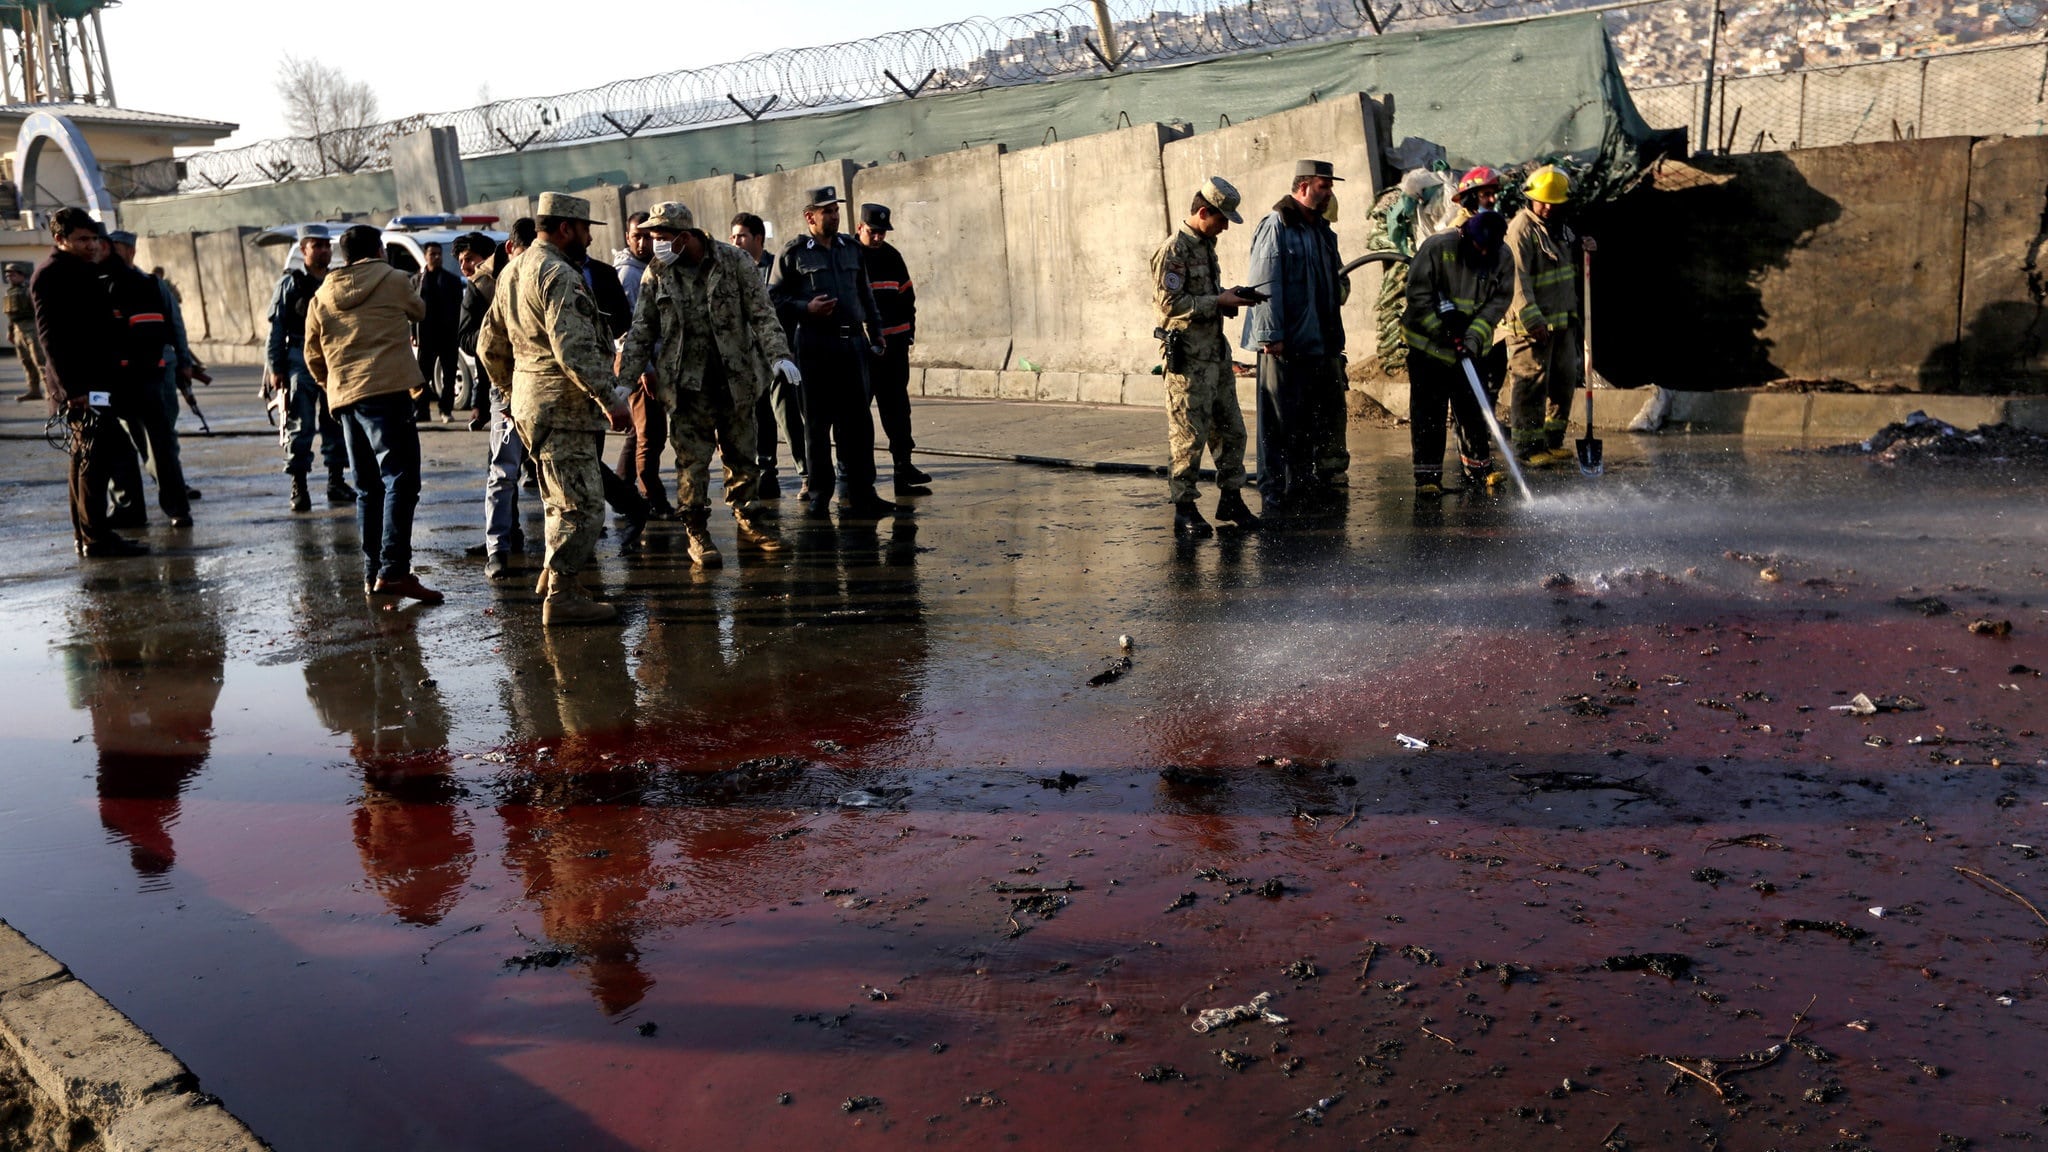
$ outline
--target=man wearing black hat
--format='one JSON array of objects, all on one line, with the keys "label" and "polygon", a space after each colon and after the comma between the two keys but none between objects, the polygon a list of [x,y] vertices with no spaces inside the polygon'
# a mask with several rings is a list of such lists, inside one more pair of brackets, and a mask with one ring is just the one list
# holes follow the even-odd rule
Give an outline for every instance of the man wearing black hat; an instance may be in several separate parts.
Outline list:
[{"label": "man wearing black hat", "polygon": [[1269,297],[1249,310],[1239,346],[1258,352],[1260,490],[1268,515],[1321,497],[1327,490],[1317,471],[1317,459],[1333,425],[1343,427],[1342,371],[1345,336],[1340,314],[1341,270],[1335,233],[1324,216],[1338,178],[1327,161],[1298,161],[1291,191],[1260,221],[1251,244],[1250,280]]},{"label": "man wearing black hat", "polygon": [[900,509],[876,494],[872,418],[869,413],[868,360],[885,352],[876,302],[855,240],[838,232],[841,200],[833,186],[811,189],[804,212],[808,234],[791,239],[778,259],[770,294],[786,330],[794,331],[793,349],[801,372],[807,436],[805,502],[809,515],[825,515],[835,484],[833,448],[836,442],[845,483],[842,512],[861,518],[880,518]]},{"label": "man wearing black hat", "polygon": [[909,374],[909,349],[915,338],[916,302],[913,282],[901,253],[886,239],[893,229],[890,209],[882,204],[863,204],[857,233],[863,261],[877,305],[885,351],[870,363],[870,376],[875,405],[894,463],[894,490],[899,495],[927,494],[931,477],[912,464],[913,441],[908,390]]}]

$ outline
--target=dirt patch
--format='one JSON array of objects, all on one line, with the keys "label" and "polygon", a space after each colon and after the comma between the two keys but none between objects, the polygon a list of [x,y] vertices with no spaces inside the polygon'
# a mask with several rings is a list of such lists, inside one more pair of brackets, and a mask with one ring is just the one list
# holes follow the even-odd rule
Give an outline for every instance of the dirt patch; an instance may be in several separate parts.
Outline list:
[{"label": "dirt patch", "polygon": [[100,1152],[103,1146],[92,1124],[86,1120],[71,1121],[37,1088],[14,1053],[0,1044],[0,1152]]}]

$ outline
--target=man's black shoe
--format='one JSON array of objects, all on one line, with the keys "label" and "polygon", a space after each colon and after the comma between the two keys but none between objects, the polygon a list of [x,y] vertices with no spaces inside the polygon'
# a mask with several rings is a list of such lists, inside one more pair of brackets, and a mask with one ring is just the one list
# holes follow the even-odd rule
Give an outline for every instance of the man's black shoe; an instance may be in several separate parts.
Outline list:
[{"label": "man's black shoe", "polygon": [[310,511],[310,498],[307,481],[305,475],[293,475],[291,479],[290,510],[295,513],[302,513]]},{"label": "man's black shoe", "polygon": [[195,488],[187,487],[185,495],[188,502],[195,502],[201,499],[201,491]]},{"label": "man's black shoe", "polygon": [[894,475],[896,484],[927,485],[933,480],[930,475],[917,468],[906,459],[896,461]]},{"label": "man's black shoe", "polygon": [[841,507],[843,514],[860,519],[880,519],[895,515],[902,510],[902,506],[884,499],[872,491],[842,500]]},{"label": "man's black shoe", "polygon": [[1216,511],[1217,520],[1232,522],[1245,530],[1257,530],[1262,523],[1244,502],[1241,491],[1233,489],[1224,491],[1219,495]]},{"label": "man's black shoe", "polygon": [[899,496],[924,496],[932,494],[931,488],[922,483],[917,482],[899,473],[895,478],[893,486],[895,494]]},{"label": "man's black shoe", "polygon": [[337,473],[331,475],[326,492],[326,497],[329,503],[335,505],[351,504],[357,501],[358,493]]},{"label": "man's black shoe", "polygon": [[111,536],[101,540],[84,544],[79,547],[79,554],[90,559],[125,558],[146,555],[151,551],[147,544],[116,536]]},{"label": "man's black shoe", "polygon": [[1194,502],[1190,500],[1176,503],[1173,529],[1176,536],[1183,536],[1193,538],[1206,538],[1213,535],[1213,528],[1201,515]]}]

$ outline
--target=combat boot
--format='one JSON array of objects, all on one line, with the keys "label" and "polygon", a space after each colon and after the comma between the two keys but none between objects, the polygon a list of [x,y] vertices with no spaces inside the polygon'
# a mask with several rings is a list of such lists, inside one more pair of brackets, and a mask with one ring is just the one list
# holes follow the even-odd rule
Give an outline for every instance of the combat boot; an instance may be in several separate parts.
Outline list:
[{"label": "combat boot", "polygon": [[761,473],[757,485],[756,494],[758,499],[770,501],[776,501],[781,499],[783,495],[780,483],[776,474],[772,471],[764,469]]},{"label": "combat boot", "polygon": [[931,475],[915,467],[907,455],[895,457],[893,472],[893,484],[895,495],[930,495]]},{"label": "combat boot", "polygon": [[1196,538],[1207,538],[1213,535],[1213,528],[1201,515],[1193,500],[1175,503],[1175,513],[1173,529],[1175,535]]},{"label": "combat boot", "polygon": [[746,511],[735,509],[734,516],[739,543],[765,553],[776,553],[783,550],[784,544],[773,527]]},{"label": "combat boot", "polygon": [[339,505],[354,503],[357,499],[358,493],[345,481],[343,471],[339,469],[331,469],[326,492],[327,499],[330,504]]},{"label": "combat boot", "polygon": [[688,553],[693,564],[701,568],[722,568],[722,556],[708,532],[709,508],[693,507],[685,510],[685,523]]},{"label": "combat boot", "polygon": [[1243,529],[1249,531],[1257,530],[1261,526],[1261,522],[1244,502],[1241,491],[1236,489],[1228,489],[1220,493],[1216,509],[1216,518],[1221,521],[1233,522]]},{"label": "combat boot", "polygon": [[901,506],[882,498],[871,487],[863,492],[851,495],[841,502],[840,506],[843,513],[856,519],[877,520],[894,515],[903,510]]},{"label": "combat boot", "polygon": [[291,474],[290,510],[295,513],[302,513],[310,511],[311,505],[307,480],[305,474]]},{"label": "combat boot", "polygon": [[548,570],[543,573],[542,582],[546,588],[542,611],[543,626],[581,625],[607,623],[617,620],[618,613],[613,606],[594,600],[582,586],[577,577]]}]

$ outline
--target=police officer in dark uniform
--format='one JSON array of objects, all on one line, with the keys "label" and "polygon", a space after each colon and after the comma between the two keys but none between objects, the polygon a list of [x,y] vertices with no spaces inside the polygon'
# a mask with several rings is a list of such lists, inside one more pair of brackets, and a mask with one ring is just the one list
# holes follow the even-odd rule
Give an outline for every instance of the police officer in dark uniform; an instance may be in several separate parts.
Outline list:
[{"label": "police officer in dark uniform", "polygon": [[893,230],[890,209],[885,205],[870,203],[861,205],[861,219],[857,233],[864,263],[877,304],[885,350],[870,366],[874,402],[892,456],[894,489],[897,495],[927,495],[931,476],[914,466],[911,457],[914,447],[908,390],[910,368],[909,350],[915,339],[916,301],[914,285],[903,256],[887,239]]},{"label": "police officer in dark uniform", "polygon": [[791,239],[779,257],[769,293],[785,329],[794,333],[791,344],[803,378],[804,421],[806,426],[807,514],[824,515],[835,485],[833,446],[837,445],[845,485],[841,512],[859,518],[878,518],[896,513],[899,506],[881,498],[875,489],[874,436],[867,361],[886,352],[874,295],[855,239],[839,232],[841,198],[833,186],[811,189],[804,212],[808,234]]}]

